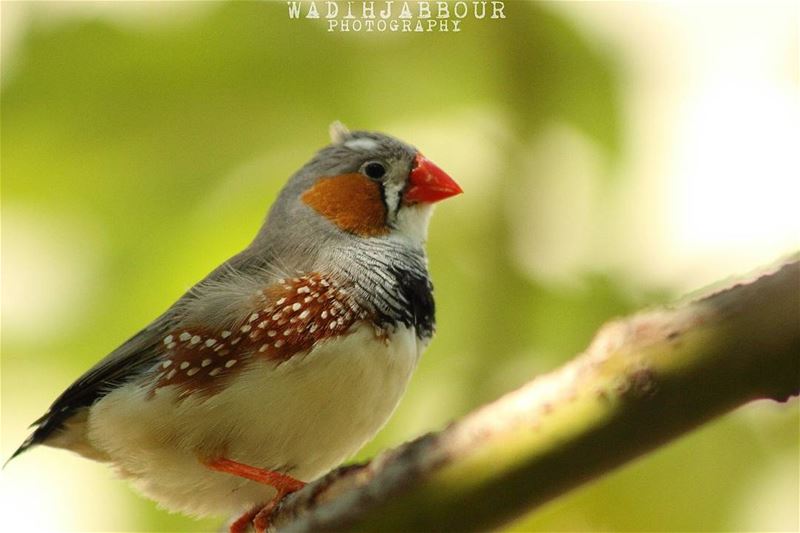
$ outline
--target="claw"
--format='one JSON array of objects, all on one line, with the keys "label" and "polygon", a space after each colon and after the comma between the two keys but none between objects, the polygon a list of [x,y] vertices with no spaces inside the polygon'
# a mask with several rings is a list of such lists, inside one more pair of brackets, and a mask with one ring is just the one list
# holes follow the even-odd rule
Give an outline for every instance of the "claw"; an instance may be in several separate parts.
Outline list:
[{"label": "claw", "polygon": [[280,494],[280,493],[268,503],[260,510],[256,514],[252,522],[257,533],[265,533],[270,526],[271,518],[272,514],[281,500],[286,494]]},{"label": "claw", "polygon": [[258,506],[243,514],[229,525],[229,533],[246,533],[252,523],[255,526],[254,520],[261,510]]}]

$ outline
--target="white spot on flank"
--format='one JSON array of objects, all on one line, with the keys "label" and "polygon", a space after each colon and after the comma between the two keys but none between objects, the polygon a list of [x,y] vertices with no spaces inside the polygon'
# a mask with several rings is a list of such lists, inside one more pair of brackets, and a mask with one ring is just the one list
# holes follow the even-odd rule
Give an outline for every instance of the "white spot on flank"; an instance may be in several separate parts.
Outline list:
[{"label": "white spot on flank", "polygon": [[176,373],[176,369],[172,369],[166,376],[167,381],[168,380],[172,379],[175,375]]},{"label": "white spot on flank", "polygon": [[287,328],[283,333],[284,336],[288,336],[292,333],[293,329],[291,328]]},{"label": "white spot on flank", "polygon": [[231,332],[226,330],[221,332],[221,336],[223,339],[226,338],[231,335]]},{"label": "white spot on flank", "polygon": [[263,352],[267,350],[269,346],[269,344],[264,344],[259,348],[259,352]]},{"label": "white spot on flank", "polygon": [[193,344],[197,344],[202,339],[198,336],[196,335],[192,337],[191,336],[190,343]]},{"label": "white spot on flank", "polygon": [[286,298],[284,297],[283,297],[278,300],[277,299],[276,305],[281,305],[286,302]]},{"label": "white spot on flank", "polygon": [[267,328],[266,327],[269,321],[265,320],[259,323],[257,327],[261,329]]},{"label": "white spot on flank", "polygon": [[304,286],[297,289],[297,293],[300,294],[306,293],[310,293],[310,291],[309,287],[305,286]]},{"label": "white spot on flank", "polygon": [[172,335],[168,335],[168,336],[164,338],[164,344],[168,344],[172,342],[173,341],[173,337]]},{"label": "white spot on flank", "polygon": [[280,317],[281,316],[280,313],[277,313],[273,314],[272,317],[271,317],[273,321],[277,321]]},{"label": "white spot on flank", "polygon": [[274,330],[270,330],[267,332],[268,336],[273,337],[277,335],[277,332]]},{"label": "white spot on flank", "polygon": [[304,310],[299,316],[298,318],[300,319],[304,319],[308,317],[310,313],[309,310]]},{"label": "white spot on flank", "polygon": [[170,342],[167,346],[168,349],[172,349],[176,347],[176,342]]},{"label": "white spot on flank", "polygon": [[297,311],[301,309],[302,305],[299,303],[295,303],[292,305],[292,309],[293,311]]},{"label": "white spot on flank", "polygon": [[312,333],[318,329],[318,325],[316,323],[312,323],[309,329],[309,332]]},{"label": "white spot on flank", "polygon": [[243,333],[247,333],[249,330],[250,332],[251,327],[250,325],[245,325],[240,328],[240,331]]},{"label": "white spot on flank", "polygon": [[186,361],[185,361],[180,364],[180,369],[183,369],[181,370],[188,368],[190,365],[190,363]]},{"label": "white spot on flank", "polygon": [[282,340],[277,340],[274,345],[276,347],[274,348],[279,348],[284,345],[284,341]]},{"label": "white spot on flank", "polygon": [[314,299],[310,296],[308,296],[304,298],[304,303],[308,303],[312,301]]},{"label": "white spot on flank", "polygon": [[210,365],[212,362],[212,360],[208,358],[206,359],[204,359],[201,364],[202,367],[206,367]]},{"label": "white spot on flank", "polygon": [[323,311],[321,314],[321,318],[324,319],[326,319],[328,315],[328,313],[327,311]]},{"label": "white spot on flank", "polygon": [[179,339],[182,341],[186,341],[188,340],[193,336],[187,332],[184,332],[180,334]]},{"label": "white spot on flank", "polygon": [[226,362],[225,365],[226,368],[229,368],[233,366],[237,363],[237,360],[235,359],[231,359]]},{"label": "white spot on flank", "polygon": [[166,369],[167,368],[172,364],[172,362],[171,360],[167,360],[163,362],[162,362],[161,366]]},{"label": "white spot on flank", "polygon": [[209,376],[215,376],[219,374],[222,370],[222,368],[218,367],[216,367],[209,372]]},{"label": "white spot on flank", "polygon": [[205,345],[208,347],[212,347],[215,343],[216,345],[216,340],[212,338],[208,338],[210,339],[206,340]]},{"label": "white spot on flank", "polygon": [[248,320],[248,322],[252,322],[256,320],[258,317],[259,316],[258,313],[254,313],[252,314],[251,314]]},{"label": "white spot on flank", "polygon": [[190,376],[192,376],[198,373],[200,369],[197,367],[193,367],[187,371],[187,375]]},{"label": "white spot on flank", "polygon": [[330,321],[329,327],[330,329],[334,329],[336,327],[337,323],[335,320],[331,322]]},{"label": "white spot on flank", "polygon": [[234,345],[241,341],[241,337],[237,337],[231,341],[231,345]]}]

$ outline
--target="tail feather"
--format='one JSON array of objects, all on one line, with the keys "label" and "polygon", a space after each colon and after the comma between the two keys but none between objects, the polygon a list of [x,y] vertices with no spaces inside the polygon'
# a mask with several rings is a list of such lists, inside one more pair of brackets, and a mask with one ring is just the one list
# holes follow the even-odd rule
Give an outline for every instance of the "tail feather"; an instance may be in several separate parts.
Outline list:
[{"label": "tail feather", "polygon": [[31,434],[27,437],[19,447],[3,464],[2,468],[3,470],[10,461],[30,448],[43,442],[55,428],[53,425],[52,411],[48,410],[45,414],[40,417],[29,426],[29,428],[35,428]]},{"label": "tail feather", "polygon": [[33,446],[37,444],[34,431],[34,433],[28,436],[19,447],[3,464],[2,469],[4,469],[10,461],[19,455]]}]

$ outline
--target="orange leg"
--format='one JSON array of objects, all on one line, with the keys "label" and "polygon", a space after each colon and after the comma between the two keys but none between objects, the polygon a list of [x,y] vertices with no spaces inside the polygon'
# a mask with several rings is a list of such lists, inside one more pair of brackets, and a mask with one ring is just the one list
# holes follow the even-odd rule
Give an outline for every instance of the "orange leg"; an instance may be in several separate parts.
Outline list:
[{"label": "orange leg", "polygon": [[216,458],[216,459],[204,461],[205,466],[213,470],[231,474],[274,487],[277,491],[276,496],[261,509],[257,508],[245,513],[230,525],[230,533],[243,533],[246,529],[247,525],[252,522],[257,532],[262,533],[269,527],[270,517],[276,506],[285,496],[302,488],[305,483],[285,474],[255,467],[224,458]]}]

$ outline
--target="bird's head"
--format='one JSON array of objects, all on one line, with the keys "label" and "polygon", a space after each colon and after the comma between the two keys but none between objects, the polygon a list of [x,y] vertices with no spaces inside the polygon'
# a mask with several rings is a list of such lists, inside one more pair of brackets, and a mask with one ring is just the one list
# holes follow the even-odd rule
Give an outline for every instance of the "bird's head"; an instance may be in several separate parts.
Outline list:
[{"label": "bird's head", "polygon": [[351,132],[337,122],[331,126],[332,143],[318,152],[308,163],[289,180],[272,209],[264,229],[268,235],[282,234],[297,241],[307,242],[309,237],[328,240],[340,238],[384,238],[404,240],[413,246],[421,246],[425,241],[432,204],[462,192],[458,184],[441,169],[425,157],[415,148],[395,138],[380,133],[360,131]]}]

